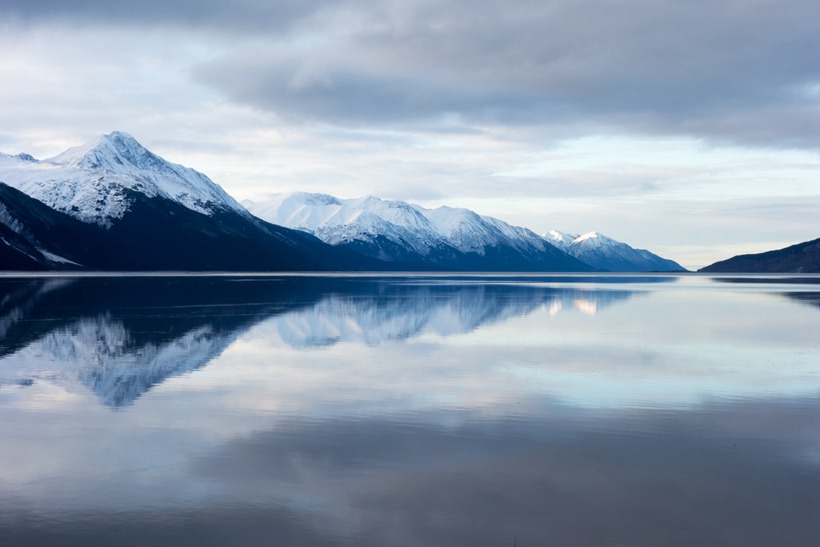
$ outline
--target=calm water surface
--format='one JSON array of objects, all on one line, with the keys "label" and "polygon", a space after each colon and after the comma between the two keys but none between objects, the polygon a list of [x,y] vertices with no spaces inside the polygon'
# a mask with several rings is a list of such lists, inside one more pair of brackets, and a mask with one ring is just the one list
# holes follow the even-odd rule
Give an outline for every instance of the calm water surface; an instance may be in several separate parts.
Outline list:
[{"label": "calm water surface", "polygon": [[774,277],[450,277],[168,276],[120,278],[0,278],[0,545],[115,546],[119,545],[448,546],[816,546],[820,537],[820,277]]}]

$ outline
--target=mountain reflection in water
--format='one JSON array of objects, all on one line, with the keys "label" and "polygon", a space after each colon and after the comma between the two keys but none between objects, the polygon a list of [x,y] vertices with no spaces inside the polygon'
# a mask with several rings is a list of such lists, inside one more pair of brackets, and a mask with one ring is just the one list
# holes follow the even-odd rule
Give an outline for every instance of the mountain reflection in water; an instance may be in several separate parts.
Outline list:
[{"label": "mountain reflection in water", "polygon": [[[145,277],[0,280],[0,383],[30,384],[36,380],[65,381],[77,380],[96,393],[104,404],[115,407],[131,404],[142,394],[165,379],[199,369],[221,354],[238,336],[259,322],[273,317],[284,342],[295,348],[327,346],[346,340],[372,345],[389,340],[403,340],[428,332],[446,335],[470,332],[480,326],[527,314],[545,305],[553,314],[570,307],[589,313],[630,297],[633,291],[545,287],[530,277],[529,283],[494,283],[486,276],[481,283],[465,283],[463,279],[401,279],[313,277]],[[660,277],[646,279],[658,283],[670,279]]]},{"label": "mountain reflection in water", "polygon": [[694,545],[814,547],[820,534],[820,309],[815,305],[820,285],[812,282],[723,282],[708,277],[560,276],[349,277],[293,276],[140,277],[136,278],[0,279],[0,545],[81,547],[310,545],[324,547],[574,546],[689,547]]}]

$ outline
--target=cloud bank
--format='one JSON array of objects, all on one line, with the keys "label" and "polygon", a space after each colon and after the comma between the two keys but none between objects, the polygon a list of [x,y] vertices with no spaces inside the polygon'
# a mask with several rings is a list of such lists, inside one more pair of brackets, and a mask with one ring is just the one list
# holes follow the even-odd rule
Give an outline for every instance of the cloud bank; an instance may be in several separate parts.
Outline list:
[{"label": "cloud bank", "polygon": [[237,44],[191,70],[194,78],[234,100],[290,119],[349,126],[511,125],[551,127],[559,134],[605,130],[646,134],[675,134],[770,146],[817,146],[820,133],[820,33],[820,8],[814,1],[773,2],[692,1],[524,0],[513,5],[498,0],[381,2],[377,6],[359,1],[266,2],[251,0],[236,2],[106,2],[91,0],[71,2],[4,1],[3,13],[29,24],[62,22],[73,25],[167,26],[200,33]]}]

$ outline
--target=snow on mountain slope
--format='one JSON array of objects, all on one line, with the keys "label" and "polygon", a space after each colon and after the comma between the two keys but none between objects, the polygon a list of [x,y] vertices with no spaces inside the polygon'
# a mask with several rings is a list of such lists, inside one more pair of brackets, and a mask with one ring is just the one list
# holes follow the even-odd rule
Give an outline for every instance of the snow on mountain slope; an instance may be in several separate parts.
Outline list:
[{"label": "snow on mountain slope", "polygon": [[[79,247],[86,250],[94,243],[88,239],[88,230],[82,228],[99,228],[94,225],[84,223],[64,213],[54,210],[41,202],[12,187],[0,182],[0,269],[9,270],[38,270],[47,269],[55,264],[65,267],[76,267],[83,258],[83,252],[75,253],[76,239],[85,240]],[[95,248],[92,253],[100,250]]]},{"label": "snow on mountain slope", "polygon": [[14,232],[21,235],[25,233],[25,228],[12,214],[4,203],[0,203],[0,224],[4,225]]},{"label": "snow on mountain slope", "polygon": [[557,247],[565,251],[572,245],[573,241],[579,237],[577,234],[572,234],[556,230],[552,230],[543,236],[544,238]]},{"label": "snow on mountain slope", "polygon": [[622,242],[615,240],[597,232],[592,232],[582,235],[571,234],[553,230],[544,235],[544,238],[574,257],[600,270],[619,272],[652,271],[679,271],[686,270],[681,265],[671,260],[663,258],[643,249],[636,249]]},{"label": "snow on mountain slope", "polygon": [[403,202],[384,200],[371,196],[353,199],[340,199],[329,195],[297,192],[288,194],[279,194],[264,202],[243,201],[243,205],[253,214],[271,223],[306,231],[315,235],[327,243],[335,245],[360,241],[371,242],[381,236],[421,256],[429,256],[434,249],[448,245],[447,239],[436,231],[436,227],[417,209]]},{"label": "snow on mountain slope", "polygon": [[529,229],[512,226],[495,218],[483,216],[466,209],[443,207],[432,209],[397,201],[384,200],[371,196],[353,199],[340,199],[329,195],[301,193],[280,194],[265,202],[244,201],[243,205],[254,214],[272,223],[308,231],[331,245],[355,244],[357,249],[383,259],[396,261],[413,259],[406,254],[408,250],[417,255],[416,259],[459,269],[503,269],[507,266],[524,269],[583,270],[585,266],[576,262]]},{"label": "snow on mountain slope", "polygon": [[544,251],[547,246],[542,238],[528,229],[514,226],[495,218],[481,215],[469,210],[460,208],[453,208],[445,206],[430,210],[417,207],[452,245],[463,252],[482,254],[486,253],[486,248],[501,245],[509,245],[520,251]]},{"label": "snow on mountain slope", "polygon": [[247,216],[243,207],[206,176],[192,169],[169,162],[147,150],[130,135],[120,132],[114,132],[40,162],[26,153],[13,156],[0,154],[0,180],[53,207],[83,221],[108,226],[112,220],[122,218],[131,203],[128,195],[131,191],[144,194],[149,197],[160,196],[177,202],[189,209],[206,214],[212,214],[218,211],[231,211]]}]

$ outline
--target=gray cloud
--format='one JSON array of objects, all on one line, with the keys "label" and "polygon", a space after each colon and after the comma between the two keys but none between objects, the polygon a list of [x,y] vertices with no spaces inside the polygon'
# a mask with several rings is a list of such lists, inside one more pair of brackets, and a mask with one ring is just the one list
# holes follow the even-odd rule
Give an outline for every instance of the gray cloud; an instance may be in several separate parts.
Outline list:
[{"label": "gray cloud", "polygon": [[261,1],[217,2],[212,0],[171,2],[148,0],[141,2],[82,0],[76,2],[7,0],[0,9],[2,15],[33,24],[61,22],[90,25],[170,25],[207,33],[219,31],[223,56],[192,68],[193,78],[240,103],[275,113],[285,120],[306,120],[350,127],[370,126],[427,129],[447,120],[447,126],[543,125],[559,133],[600,131],[673,134],[770,146],[817,146],[820,142],[820,58],[819,6],[814,0],[735,2],[730,1],[552,0],[524,0],[511,4],[499,0],[387,1],[374,6],[361,0]]},{"label": "gray cloud", "polygon": [[235,0],[228,2],[209,0],[176,0],[172,2],[161,0],[147,0],[136,2],[129,0],[76,0],[69,2],[58,0],[7,0],[0,8],[0,12],[19,21],[33,24],[61,22],[86,25],[105,24],[116,24],[130,26],[155,25],[170,25],[190,28],[219,29],[233,31],[260,31],[281,28],[311,13],[323,5],[330,4],[332,0],[279,0],[272,2],[261,0]]},{"label": "gray cloud", "polygon": [[[487,88],[470,89],[455,79],[446,81],[425,75],[379,73],[355,66],[341,66],[320,69],[321,73],[309,74],[297,63],[258,59],[243,59],[229,58],[201,67],[196,76],[202,81],[219,88],[238,101],[274,111],[283,118],[293,121],[304,120],[351,126],[409,124],[429,130],[432,122],[452,114],[468,114],[473,121],[494,122],[513,116],[517,113],[507,105],[515,102],[515,93]],[[519,110],[527,107],[520,104]]]},{"label": "gray cloud", "polygon": [[815,145],[820,124],[820,58],[811,53],[820,49],[820,34],[815,26],[820,10],[815,2],[797,1],[784,10],[781,3],[762,1],[751,5],[726,2],[564,2],[521,1],[515,5],[488,0],[478,3],[458,0],[442,4],[415,2],[409,7],[390,6],[379,13],[361,12],[356,26],[339,29],[328,19],[319,30],[335,37],[314,47],[291,48],[289,43],[270,43],[268,52],[236,51],[197,69],[196,77],[239,101],[291,117],[345,124],[409,124],[456,115],[467,124],[528,124],[604,128],[649,133],[674,133],[768,145]]}]

